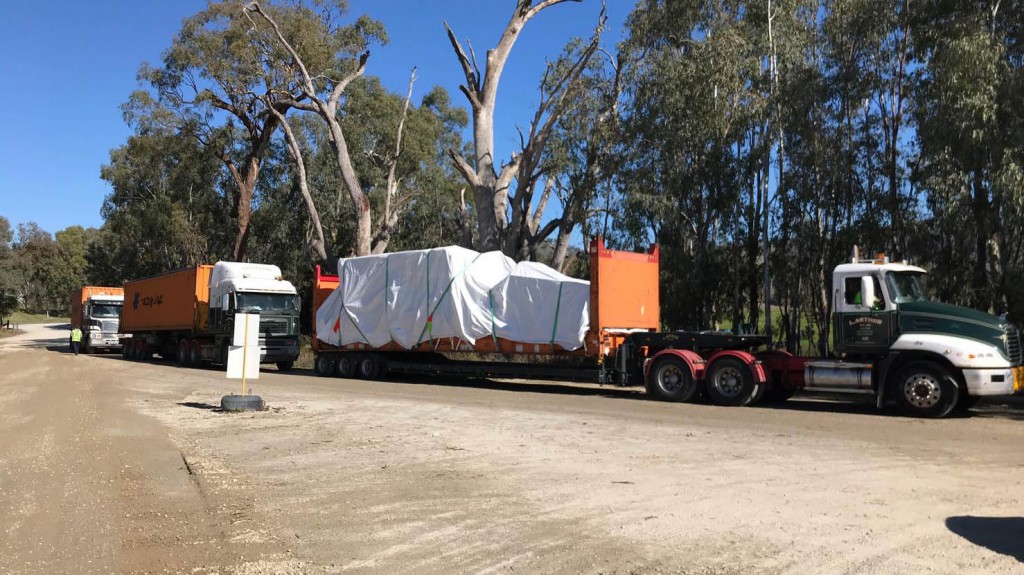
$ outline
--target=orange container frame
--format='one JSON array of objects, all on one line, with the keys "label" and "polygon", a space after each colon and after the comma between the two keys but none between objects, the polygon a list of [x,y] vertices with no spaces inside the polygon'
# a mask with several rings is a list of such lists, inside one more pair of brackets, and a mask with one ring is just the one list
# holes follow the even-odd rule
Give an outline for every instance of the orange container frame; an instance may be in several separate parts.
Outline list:
[{"label": "orange container frame", "polygon": [[590,281],[590,328],[584,339],[584,347],[570,352],[558,345],[517,342],[505,339],[480,338],[474,345],[458,338],[445,338],[426,341],[410,350],[392,342],[377,348],[360,342],[339,347],[324,343],[316,337],[316,313],[320,306],[340,284],[340,276],[323,273],[319,265],[315,267],[313,289],[312,347],[314,351],[420,351],[569,356],[592,357],[596,359],[612,354],[630,332],[641,331],[657,331],[660,326],[659,273],[659,249],[656,244],[643,254],[606,249],[602,238],[596,238],[591,243],[589,251],[591,276]]},{"label": "orange container frame", "polygon": [[209,282],[213,265],[199,265],[146,278],[126,282],[124,288],[125,298],[121,321],[121,330],[125,333],[164,331],[189,331],[202,334],[207,329]]}]

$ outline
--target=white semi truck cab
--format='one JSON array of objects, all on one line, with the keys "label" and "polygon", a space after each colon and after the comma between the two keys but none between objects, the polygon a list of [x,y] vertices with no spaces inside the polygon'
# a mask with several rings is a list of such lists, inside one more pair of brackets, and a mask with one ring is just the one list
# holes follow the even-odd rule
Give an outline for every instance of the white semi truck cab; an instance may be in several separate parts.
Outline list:
[{"label": "white semi truck cab", "polygon": [[880,408],[888,400],[895,400],[910,414],[928,417],[945,417],[956,407],[972,405],[979,397],[1009,395],[1024,391],[1021,336],[1017,327],[995,315],[929,300],[925,286],[927,271],[905,263],[893,263],[882,255],[872,260],[857,260],[837,266],[833,273],[833,326],[835,359],[807,359],[804,365],[802,387],[806,389],[875,395]]},{"label": "white semi truck cab", "polygon": [[298,336],[299,328],[300,299],[293,284],[283,278],[280,268],[276,265],[232,262],[218,262],[214,266],[210,276],[209,311],[209,323],[211,331],[232,333],[235,313],[255,313],[260,315],[260,331],[261,363],[277,363],[280,368],[289,370],[299,354]]}]

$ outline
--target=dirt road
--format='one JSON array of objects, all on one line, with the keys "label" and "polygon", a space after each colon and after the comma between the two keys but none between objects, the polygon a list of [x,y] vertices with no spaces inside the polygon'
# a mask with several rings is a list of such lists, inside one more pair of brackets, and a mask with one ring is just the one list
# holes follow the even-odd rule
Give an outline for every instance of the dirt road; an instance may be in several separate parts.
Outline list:
[{"label": "dirt road", "polygon": [[713,575],[764,573],[1023,573],[1024,562],[1024,410],[990,405],[959,419],[928,421],[878,414],[871,406],[799,399],[782,408],[731,408],[653,403],[634,391],[582,386],[482,383],[458,386],[438,380],[415,384],[351,381],[265,371],[253,385],[271,407],[257,414],[226,414],[212,408],[239,386],[218,371],[129,362],[113,356],[72,356],[64,351],[66,330],[31,325],[28,334],[0,342],[0,571],[13,574],[78,573],[298,574],[303,573],[679,573]]}]

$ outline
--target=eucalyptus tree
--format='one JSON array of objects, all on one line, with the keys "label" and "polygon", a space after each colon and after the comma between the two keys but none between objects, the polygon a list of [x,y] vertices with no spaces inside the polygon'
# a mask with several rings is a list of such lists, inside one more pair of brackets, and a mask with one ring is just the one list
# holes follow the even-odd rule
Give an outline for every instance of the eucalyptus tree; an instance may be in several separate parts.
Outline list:
[{"label": "eucalyptus tree", "polygon": [[[555,122],[565,112],[568,95],[597,49],[606,18],[603,9],[592,38],[567,65],[549,67],[541,88],[540,101],[526,134],[521,134],[521,146],[508,163],[497,164],[494,145],[494,118],[498,88],[502,73],[515,44],[526,24],[544,10],[569,0],[517,0],[516,5],[495,47],[487,51],[482,73],[474,51],[467,53],[451,28],[445,23],[448,38],[459,62],[466,82],[459,87],[471,106],[473,126],[473,152],[471,160],[460,149],[450,148],[449,154],[456,168],[472,190],[477,227],[477,248],[483,251],[502,250],[508,255],[522,259],[527,257],[535,240],[531,238],[530,227],[535,212],[532,204],[536,185],[543,175],[542,163],[546,146]],[[513,180],[517,181],[516,191],[512,193]]]},{"label": "eucalyptus tree", "polygon": [[1019,225],[1024,185],[1024,143],[1020,93],[1024,61],[1021,51],[1024,8],[1018,3],[980,0],[960,3],[929,1],[918,4],[917,54],[926,64],[918,73],[915,114],[919,158],[915,166],[915,179],[928,191],[935,232],[930,243],[937,263],[948,271],[935,279],[939,293],[950,299],[983,309],[1002,311],[1024,299],[1009,278],[1019,276],[1021,247],[1013,226]]},{"label": "eucalyptus tree", "polygon": [[[341,180],[353,206],[356,218],[355,255],[366,255],[374,250],[371,202],[361,185],[353,163],[339,113],[342,98],[350,84],[364,75],[370,54],[368,47],[375,43],[388,41],[383,25],[365,16],[348,25],[341,25],[337,20],[348,4],[342,0],[327,5],[315,18],[309,28],[298,30],[289,28],[273,10],[257,1],[248,2],[243,11],[255,35],[267,37],[254,43],[266,63],[287,79],[289,89],[273,92],[288,106],[318,115],[328,126],[329,141],[341,176]],[[392,219],[390,211],[383,217],[385,232]],[[377,243],[381,250],[388,244],[385,238]],[[306,207],[315,210],[311,200]],[[400,153],[399,141],[396,157]]]}]

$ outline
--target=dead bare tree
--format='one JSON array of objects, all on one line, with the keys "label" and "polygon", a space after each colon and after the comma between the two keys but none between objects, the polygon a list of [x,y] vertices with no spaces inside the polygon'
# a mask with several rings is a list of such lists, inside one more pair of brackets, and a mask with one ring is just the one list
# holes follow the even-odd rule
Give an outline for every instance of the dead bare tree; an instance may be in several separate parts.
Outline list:
[{"label": "dead bare tree", "polygon": [[[536,183],[543,174],[541,159],[552,126],[562,112],[565,95],[585,68],[596,48],[605,20],[605,12],[603,8],[597,28],[589,46],[581,52],[575,64],[568,66],[559,78],[551,82],[552,90],[544,94],[527,137],[523,138],[521,152],[513,155],[509,162],[496,167],[494,155],[494,116],[497,91],[502,71],[513,47],[525,24],[543,10],[563,2],[580,0],[519,0],[496,46],[487,52],[485,67],[482,76],[472,48],[468,55],[447,23],[443,24],[463,71],[466,83],[459,87],[470,103],[473,119],[475,164],[471,164],[457,149],[447,151],[456,169],[472,188],[478,233],[478,248],[483,251],[502,250],[508,255],[521,259],[529,253],[531,216],[530,209]],[[510,201],[510,189],[513,179],[517,179],[517,192],[513,197],[513,219],[509,221],[507,211]],[[525,247],[523,234],[527,235]]]}]

